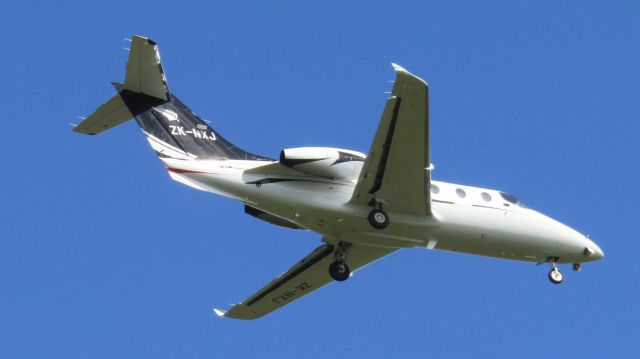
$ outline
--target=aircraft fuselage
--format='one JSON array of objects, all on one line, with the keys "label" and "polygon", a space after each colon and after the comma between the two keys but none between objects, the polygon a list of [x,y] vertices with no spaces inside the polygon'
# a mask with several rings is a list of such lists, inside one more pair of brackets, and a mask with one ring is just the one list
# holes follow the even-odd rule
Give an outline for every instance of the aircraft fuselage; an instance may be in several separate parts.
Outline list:
[{"label": "aircraft fuselage", "polygon": [[371,207],[349,203],[357,181],[342,181],[305,177],[289,177],[267,173],[262,174],[263,181],[255,181],[243,175],[245,171],[269,164],[262,161],[214,160],[189,162],[167,159],[162,159],[173,178],[192,187],[233,198],[249,206],[284,219],[301,227],[323,234],[327,238],[338,238],[347,231],[354,243],[396,248],[411,247],[421,247],[531,262],[544,262],[552,258],[559,263],[580,263],[596,260],[603,257],[601,249],[586,236],[559,222],[532,209],[526,208],[509,195],[493,190],[436,181],[432,181],[432,216],[418,216],[389,212],[390,225],[382,231],[372,228],[365,218]]}]

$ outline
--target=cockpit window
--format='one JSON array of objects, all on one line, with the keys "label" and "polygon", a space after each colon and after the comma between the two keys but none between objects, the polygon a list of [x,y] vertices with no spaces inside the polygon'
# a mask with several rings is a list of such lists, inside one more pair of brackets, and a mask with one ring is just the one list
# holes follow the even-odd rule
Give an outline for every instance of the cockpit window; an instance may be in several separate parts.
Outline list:
[{"label": "cockpit window", "polygon": [[506,201],[512,204],[514,204],[524,208],[528,208],[514,196],[510,194],[504,192],[500,192],[501,197]]},{"label": "cockpit window", "polygon": [[517,198],[514,196],[510,194],[504,192],[500,192],[501,197],[508,202],[513,203],[511,204],[516,204],[519,202]]}]

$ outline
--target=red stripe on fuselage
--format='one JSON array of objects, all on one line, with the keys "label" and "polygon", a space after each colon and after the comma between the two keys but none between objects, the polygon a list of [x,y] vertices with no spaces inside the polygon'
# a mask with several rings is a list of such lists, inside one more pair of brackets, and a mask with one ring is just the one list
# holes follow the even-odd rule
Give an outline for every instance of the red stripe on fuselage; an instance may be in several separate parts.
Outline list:
[{"label": "red stripe on fuselage", "polygon": [[205,174],[209,172],[207,172],[197,171],[181,169],[173,168],[167,168],[167,171],[177,173],[190,173],[201,174]]}]

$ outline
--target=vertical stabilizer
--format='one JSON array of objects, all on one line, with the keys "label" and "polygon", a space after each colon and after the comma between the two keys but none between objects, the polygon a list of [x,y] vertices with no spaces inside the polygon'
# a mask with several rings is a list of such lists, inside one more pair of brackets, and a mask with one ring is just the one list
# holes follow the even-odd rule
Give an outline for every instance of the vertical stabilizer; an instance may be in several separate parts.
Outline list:
[{"label": "vertical stabilizer", "polygon": [[129,58],[126,67],[124,90],[137,94],[141,94],[166,101],[169,99],[169,92],[157,45],[154,41],[140,36],[133,36],[132,39]]},{"label": "vertical stabilizer", "polygon": [[100,133],[115,127],[148,110],[169,100],[169,92],[157,45],[152,40],[139,36],[133,36],[126,70],[124,88],[107,102],[98,108],[95,112],[74,128],[76,132],[93,135]]},{"label": "vertical stabilizer", "polygon": [[271,160],[238,148],[224,138],[173,95],[169,91],[158,48],[154,41],[140,36],[133,36],[126,71],[124,83],[113,83],[118,93],[75,128],[76,132],[94,135],[115,127],[135,117],[152,147],[160,157],[188,160],[199,159]]}]

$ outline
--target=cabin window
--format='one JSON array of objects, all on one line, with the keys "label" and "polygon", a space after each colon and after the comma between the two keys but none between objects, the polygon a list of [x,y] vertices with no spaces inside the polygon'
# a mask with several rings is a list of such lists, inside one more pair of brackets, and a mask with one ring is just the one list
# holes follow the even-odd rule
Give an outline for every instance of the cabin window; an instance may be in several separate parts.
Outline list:
[{"label": "cabin window", "polygon": [[490,194],[486,192],[482,192],[481,195],[482,199],[486,202],[491,202],[492,198]]},{"label": "cabin window", "polygon": [[466,196],[466,192],[463,190],[459,188],[456,189],[456,194],[461,198],[465,198]]},{"label": "cabin window", "polygon": [[438,194],[440,191],[439,187],[437,185],[433,184],[431,184],[431,193],[436,194]]}]

